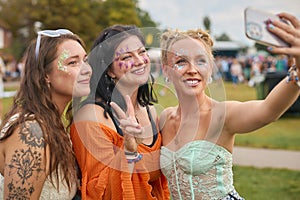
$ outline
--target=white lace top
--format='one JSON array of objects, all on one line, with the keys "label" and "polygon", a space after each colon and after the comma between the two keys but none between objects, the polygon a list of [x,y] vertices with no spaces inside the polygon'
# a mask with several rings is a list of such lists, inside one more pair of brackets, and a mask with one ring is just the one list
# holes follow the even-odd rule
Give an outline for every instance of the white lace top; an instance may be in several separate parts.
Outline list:
[{"label": "white lace top", "polygon": [[228,193],[234,190],[233,182],[232,163],[232,154],[224,148],[210,142],[202,140],[198,140],[186,144],[182,148],[175,152],[170,150],[165,147],[161,147],[161,152],[160,163],[163,174],[167,177],[172,200],[193,199],[201,200],[206,199],[212,200],[214,199],[218,200],[226,197]]}]

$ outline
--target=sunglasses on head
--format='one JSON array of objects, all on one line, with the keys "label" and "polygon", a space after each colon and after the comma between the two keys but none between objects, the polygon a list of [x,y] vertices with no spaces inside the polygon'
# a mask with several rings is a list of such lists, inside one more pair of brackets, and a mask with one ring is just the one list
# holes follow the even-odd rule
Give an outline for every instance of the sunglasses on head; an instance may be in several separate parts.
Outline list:
[{"label": "sunglasses on head", "polygon": [[40,46],[41,36],[54,37],[58,37],[62,35],[70,34],[73,35],[73,34],[70,30],[64,29],[58,29],[56,30],[46,30],[38,31],[37,35],[38,33],[36,44],[35,52],[36,60],[38,59],[39,51]]}]

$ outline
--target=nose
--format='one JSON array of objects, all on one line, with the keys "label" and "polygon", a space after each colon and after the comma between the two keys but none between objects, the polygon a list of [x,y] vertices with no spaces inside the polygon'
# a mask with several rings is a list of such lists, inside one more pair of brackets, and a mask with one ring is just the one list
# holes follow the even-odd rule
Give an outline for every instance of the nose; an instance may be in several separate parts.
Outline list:
[{"label": "nose", "polygon": [[138,54],[134,56],[134,66],[139,66],[143,64],[147,64],[149,61],[149,57],[146,55],[140,55]]},{"label": "nose", "polygon": [[82,64],[81,71],[81,72],[84,76],[86,74],[91,75],[92,73],[92,69],[90,65],[86,62],[83,62]]},{"label": "nose", "polygon": [[194,64],[196,63],[192,61],[191,63],[190,61],[188,68],[187,67],[187,72],[192,73],[197,73],[198,72],[198,68],[196,64]]}]

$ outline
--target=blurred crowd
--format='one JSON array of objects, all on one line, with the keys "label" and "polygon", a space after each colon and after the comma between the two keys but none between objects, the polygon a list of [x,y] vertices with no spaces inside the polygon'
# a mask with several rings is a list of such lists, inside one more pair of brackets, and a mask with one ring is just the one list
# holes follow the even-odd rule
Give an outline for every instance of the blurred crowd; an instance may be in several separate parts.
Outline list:
[{"label": "blurred crowd", "polygon": [[21,59],[19,62],[17,62],[13,59],[9,60],[5,60],[0,57],[0,67],[1,79],[4,81],[8,81],[19,80],[19,79],[21,76],[23,69],[23,63]]},{"label": "blurred crowd", "polygon": [[253,56],[243,56],[233,57],[221,56],[217,56],[215,61],[218,69],[224,81],[230,81],[236,85],[243,83],[245,83],[253,87],[257,83],[262,81],[263,77],[266,73],[277,72],[287,72],[289,64],[288,63],[288,57],[284,55],[278,55],[274,56],[270,55],[257,55]]}]

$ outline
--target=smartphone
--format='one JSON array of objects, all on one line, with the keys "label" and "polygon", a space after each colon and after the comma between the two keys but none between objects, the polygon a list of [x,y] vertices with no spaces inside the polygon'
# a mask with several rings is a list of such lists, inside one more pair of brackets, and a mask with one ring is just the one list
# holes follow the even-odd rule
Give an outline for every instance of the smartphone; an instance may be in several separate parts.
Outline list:
[{"label": "smartphone", "polygon": [[[274,34],[268,31],[267,28],[267,20],[271,19],[272,20],[277,19],[281,20],[277,15],[263,11],[253,8],[250,7],[246,8],[244,12],[245,26],[245,33],[248,38],[254,40],[259,43],[268,46],[287,47],[290,45],[284,41]],[[287,23],[286,21],[282,20],[283,22]]]}]

